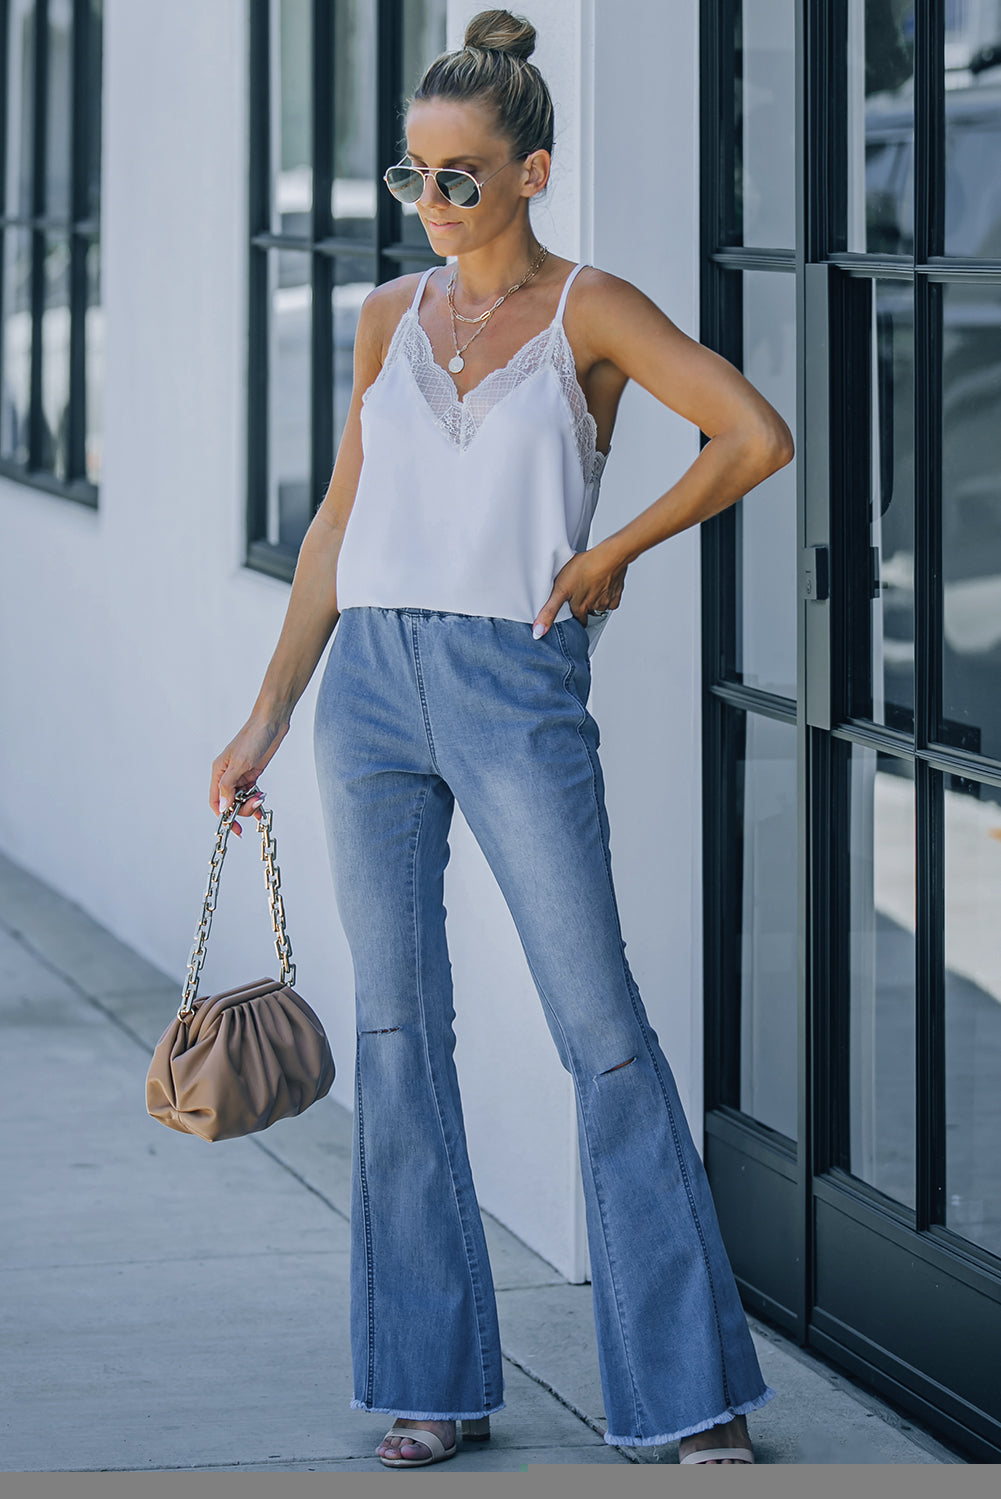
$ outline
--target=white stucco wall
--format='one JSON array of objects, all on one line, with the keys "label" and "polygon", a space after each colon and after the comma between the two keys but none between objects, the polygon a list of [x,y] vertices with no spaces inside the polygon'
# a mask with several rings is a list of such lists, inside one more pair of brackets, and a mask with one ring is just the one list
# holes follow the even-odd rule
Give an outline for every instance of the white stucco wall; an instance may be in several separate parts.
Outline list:
[{"label": "white stucco wall", "polygon": [[[702,1105],[699,538],[691,531],[642,556],[629,570],[619,614],[610,621],[594,654],[592,709],[600,725],[616,889],[630,964],[676,1077],[699,1143]],[[539,32],[535,60],[550,84],[557,120],[551,187],[532,217],[538,236],[560,254],[586,259],[637,284],[691,335],[698,336],[697,7],[639,0],[624,11],[601,0],[537,0],[524,10]],[[453,924],[461,1076],[469,1081],[465,1114],[481,1199],[536,1243],[557,1246],[561,1232],[570,1231],[569,1251],[542,1249],[567,1274],[579,1279],[587,1264],[575,1145],[572,1088],[558,1064],[507,912],[466,831],[458,829],[451,873],[458,891],[476,870],[479,922]],[[623,399],[592,534],[593,541],[617,529],[661,494],[698,453],[698,432],[632,385]],[[463,994],[475,1005],[483,966],[504,976],[503,1008],[517,1023],[496,1028],[491,1044],[478,1055],[478,1026],[460,1007]],[[466,19],[482,7],[468,2],[449,5],[450,45],[460,45]],[[534,1100],[530,1119],[516,1079],[525,1078]],[[549,1191],[534,1198],[541,1169]],[[554,1154],[562,1119],[565,1147]]]},{"label": "white stucco wall", "polygon": [[[245,491],[247,48],[245,0],[105,1],[103,281],[106,322],[104,468],[96,513],[0,478],[0,512],[6,561],[0,600],[0,683],[5,709],[0,786],[0,845],[172,974],[184,972],[214,825],[205,801],[211,760],[245,719],[280,628],[289,589],[242,566]],[[601,727],[615,875],[629,958],[693,1120],[701,1118],[698,646],[698,536],[692,532],[648,553],[630,568],[621,611],[610,623],[595,654],[592,707]],[[528,10],[541,35],[536,59],[553,87],[558,123],[554,185],[536,220],[540,237],[561,254],[578,255],[637,282],[687,331],[697,333],[696,5],[637,0],[627,11],[590,0],[537,0]],[[570,1087],[557,1061],[510,917],[479,851],[457,813],[446,889],[459,1033],[458,1055],[476,1183],[483,1203],[570,1278],[586,1268]],[[350,957],[333,906],[310,747],[317,674],[267,775],[301,990],[323,1015],[340,1068],[334,1094],[349,1104],[353,1040]],[[608,534],[662,492],[697,452],[696,432],[633,388],[624,399],[593,536]],[[229,858],[205,976],[206,992],[274,968],[258,865],[250,844]],[[452,38],[477,5],[449,5]]]}]

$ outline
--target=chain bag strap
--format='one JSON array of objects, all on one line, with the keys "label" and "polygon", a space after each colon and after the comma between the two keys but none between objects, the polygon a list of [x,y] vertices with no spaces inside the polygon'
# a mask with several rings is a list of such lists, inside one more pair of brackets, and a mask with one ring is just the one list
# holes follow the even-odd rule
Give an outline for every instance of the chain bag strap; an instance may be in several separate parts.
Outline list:
[{"label": "chain bag strap", "polygon": [[[220,817],[210,863],[208,882],[188,964],[178,1019],[186,1021],[194,1012],[200,975],[206,955],[207,941],[216,905],[220,877],[230,832],[240,808],[250,798],[261,793],[255,784],[251,788],[236,793],[235,800]],[[296,972],[286,928],[285,910],[280,888],[280,871],[277,861],[277,845],[272,826],[273,814],[270,809],[261,815],[259,822],[262,861],[264,866],[276,951],[280,965],[282,983],[294,986]]]}]

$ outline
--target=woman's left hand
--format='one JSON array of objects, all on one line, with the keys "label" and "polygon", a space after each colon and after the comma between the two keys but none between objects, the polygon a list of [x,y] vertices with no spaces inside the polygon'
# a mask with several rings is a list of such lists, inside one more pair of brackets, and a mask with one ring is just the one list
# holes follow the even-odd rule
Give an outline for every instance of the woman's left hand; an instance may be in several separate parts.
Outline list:
[{"label": "woman's left hand", "polygon": [[537,639],[546,633],[564,603],[569,601],[572,612],[581,624],[586,626],[588,615],[618,607],[623,589],[628,564],[619,560],[604,541],[571,557],[555,577],[550,597],[540,611],[533,626],[533,635]]}]

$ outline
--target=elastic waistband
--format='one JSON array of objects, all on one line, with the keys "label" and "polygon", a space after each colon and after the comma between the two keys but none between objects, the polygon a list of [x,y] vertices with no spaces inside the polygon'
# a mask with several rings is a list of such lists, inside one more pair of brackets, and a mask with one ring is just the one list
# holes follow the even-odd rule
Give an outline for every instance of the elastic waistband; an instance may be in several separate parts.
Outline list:
[{"label": "elastic waistband", "polygon": [[386,614],[424,618],[447,618],[477,620],[494,620],[507,624],[523,624],[530,628],[532,621],[517,621],[505,616],[495,616],[476,614],[414,606],[388,606],[366,605],[364,606],[349,606],[353,608],[365,608]]}]

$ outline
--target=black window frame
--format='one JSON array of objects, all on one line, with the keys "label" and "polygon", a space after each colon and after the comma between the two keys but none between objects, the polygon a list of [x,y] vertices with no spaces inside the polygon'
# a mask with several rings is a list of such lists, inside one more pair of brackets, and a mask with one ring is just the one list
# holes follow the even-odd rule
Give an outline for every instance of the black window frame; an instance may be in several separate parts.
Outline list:
[{"label": "black window frame", "polygon": [[[845,0],[796,0],[796,244],[793,252],[737,245],[732,204],[738,126],[733,108],[740,0],[700,0],[701,157],[700,280],[702,341],[740,365],[741,312],[737,271],[794,268],[797,282],[798,574],[797,699],[780,698],[742,682],[736,667],[736,517],[727,509],[701,527],[706,1161],[746,1305],[920,1416],[975,1460],[996,1462],[1001,1446],[996,1400],[990,1417],[946,1384],[932,1388],[921,1371],[900,1375],[883,1348],[863,1344],[847,1322],[836,1328],[816,1301],[816,1246],[836,1211],[897,1248],[901,1259],[933,1277],[939,1308],[966,1310],[969,1287],[997,1326],[1001,1296],[999,1257],[950,1228],[946,1212],[946,1133],[944,891],[945,789],[1001,788],[1001,760],[942,739],[942,298],[949,285],[1001,286],[1001,261],[945,253],[945,0],[919,0],[915,8],[914,241],[912,254],[845,250],[844,141],[833,123],[845,117]],[[847,1169],[845,997],[849,980],[844,951],[849,874],[845,852],[845,765],[853,745],[909,760],[914,769],[916,834],[915,1022],[915,1203],[909,1208],[877,1191]],[[858,282],[887,279],[912,285],[914,313],[914,482],[915,648],[913,732],[850,713],[852,599],[868,584],[867,562],[845,544],[850,491],[864,478],[868,444],[843,382],[858,348]],[[739,1108],[741,981],[738,946],[732,939],[742,857],[739,770],[747,716],[768,715],[797,727],[798,1039],[798,1139],[778,1135]],[[871,1269],[888,1326],[903,1327],[922,1310],[907,1301],[909,1281],[893,1286],[889,1254]],[[741,1206],[769,1219],[769,1240],[746,1235]],[[938,1326],[928,1335],[945,1367],[951,1329]],[[970,1382],[980,1373],[971,1357]]]},{"label": "black window frame", "polygon": [[311,0],[313,205],[308,231],[304,236],[275,233],[271,230],[270,28],[272,0],[250,0],[249,243],[246,566],[276,578],[292,581],[299,549],[267,540],[268,472],[268,340],[267,257],[270,250],[289,249],[307,253],[311,262],[310,435],[309,488],[311,514],[315,514],[326,492],[335,459],[334,423],[332,293],[338,259],[369,260],[374,285],[443,261],[427,246],[405,243],[401,230],[402,207],[385,189],[380,173],[399,158],[402,130],[401,97],[417,80],[403,78],[403,0],[373,0],[376,44],[376,96],[372,103],[376,121],[376,210],[369,239],[336,237],[331,209],[333,170],[333,94],[336,0]]},{"label": "black window frame", "polygon": [[[96,509],[100,486],[86,477],[87,352],[85,326],[88,303],[88,253],[100,244],[101,100],[103,96],[103,5],[100,0],[73,0],[70,213],[49,213],[45,204],[46,184],[48,107],[48,0],[34,0],[34,47],[31,111],[32,147],[31,213],[7,212],[7,125],[9,0],[0,0],[0,78],[4,83],[4,101],[0,113],[0,287],[4,286],[6,231],[19,228],[31,234],[31,365],[28,419],[29,455],[27,466],[0,455],[0,476]],[[70,247],[70,323],[67,478],[62,479],[41,464],[44,417],[42,401],[42,368],[46,236],[55,232],[67,235]],[[88,103],[88,91],[96,78],[98,87],[98,108]],[[4,327],[0,317],[0,358],[2,362]],[[96,202],[89,201],[93,184]]]}]

